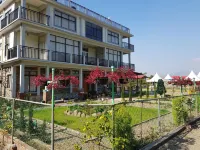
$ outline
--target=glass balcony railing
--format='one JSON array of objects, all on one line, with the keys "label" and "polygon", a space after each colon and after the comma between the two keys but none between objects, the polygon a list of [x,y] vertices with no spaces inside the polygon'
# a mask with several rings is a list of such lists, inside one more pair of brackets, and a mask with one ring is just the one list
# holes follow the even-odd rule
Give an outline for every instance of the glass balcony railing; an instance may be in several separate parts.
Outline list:
[{"label": "glass balcony railing", "polygon": [[68,7],[70,7],[77,11],[78,11],[86,15],[94,18],[106,24],[121,30],[125,32],[130,33],[130,29],[122,25],[107,18],[87,8],[85,8],[85,7],[78,4],[70,0],[54,0],[57,1],[59,3],[60,3]]},{"label": "glass balcony railing", "polygon": [[124,42],[122,42],[122,48],[124,48],[128,49],[132,51],[134,51],[134,45]]}]

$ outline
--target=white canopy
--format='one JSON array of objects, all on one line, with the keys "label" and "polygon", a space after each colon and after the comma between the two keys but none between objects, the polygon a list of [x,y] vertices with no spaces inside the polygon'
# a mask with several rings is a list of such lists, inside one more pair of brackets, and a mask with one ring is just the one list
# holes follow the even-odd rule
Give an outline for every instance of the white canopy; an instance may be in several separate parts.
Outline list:
[{"label": "white canopy", "polygon": [[172,80],[172,78],[168,73],[167,75],[164,79],[165,80],[169,80],[167,81]]},{"label": "white canopy", "polygon": [[191,79],[193,82],[193,80],[198,81],[200,81],[200,78],[198,77],[197,76],[192,70],[190,73],[186,78],[187,80],[188,78]]},{"label": "white canopy", "polygon": [[200,78],[200,71],[199,74],[198,73],[197,77]]},{"label": "white canopy", "polygon": [[153,76],[155,77],[153,77],[149,80],[146,82],[158,82],[159,79],[162,79],[157,73]]}]

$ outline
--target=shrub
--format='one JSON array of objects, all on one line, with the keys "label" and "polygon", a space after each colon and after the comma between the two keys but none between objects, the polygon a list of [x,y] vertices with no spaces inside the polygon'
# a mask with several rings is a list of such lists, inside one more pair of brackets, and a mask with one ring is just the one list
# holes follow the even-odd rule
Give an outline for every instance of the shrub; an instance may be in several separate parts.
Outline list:
[{"label": "shrub", "polygon": [[188,118],[188,114],[186,109],[184,105],[184,98],[182,97],[180,98],[176,98],[172,100],[172,112],[174,123],[175,125],[179,125],[186,122],[187,118]]},{"label": "shrub", "polygon": [[123,149],[130,150],[134,149],[136,145],[135,138],[134,140],[134,135],[132,131],[132,128],[131,123],[132,119],[129,113],[124,105],[117,107],[117,109],[118,109],[115,114],[115,139],[114,144],[116,149],[119,150]]}]

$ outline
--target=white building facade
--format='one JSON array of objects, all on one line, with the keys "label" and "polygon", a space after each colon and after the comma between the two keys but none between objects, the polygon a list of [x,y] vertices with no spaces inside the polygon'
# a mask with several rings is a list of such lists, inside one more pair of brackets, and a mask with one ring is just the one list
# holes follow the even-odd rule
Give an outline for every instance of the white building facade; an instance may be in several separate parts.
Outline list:
[{"label": "white building facade", "polygon": [[[132,36],[130,29],[90,10],[69,0],[2,0],[0,3],[0,50],[1,72],[0,86],[1,95],[9,97],[14,97],[23,98],[26,93],[30,93],[33,95],[38,96],[42,95],[42,87],[36,87],[32,84],[32,80],[35,76],[40,75],[50,76],[51,72],[51,68],[56,68],[58,73],[60,69],[65,72],[65,74],[78,76],[79,80],[79,87],[69,86],[68,91],[70,93],[75,92],[79,89],[84,89],[85,93],[89,91],[91,87],[85,82],[85,78],[91,69],[97,66],[109,72],[112,65],[116,68],[123,66],[130,68],[135,69],[135,65],[131,63],[131,52],[134,52],[134,45],[130,44],[130,39]],[[128,63],[123,63],[123,56],[128,54]],[[127,42],[122,42],[126,40]]]}]

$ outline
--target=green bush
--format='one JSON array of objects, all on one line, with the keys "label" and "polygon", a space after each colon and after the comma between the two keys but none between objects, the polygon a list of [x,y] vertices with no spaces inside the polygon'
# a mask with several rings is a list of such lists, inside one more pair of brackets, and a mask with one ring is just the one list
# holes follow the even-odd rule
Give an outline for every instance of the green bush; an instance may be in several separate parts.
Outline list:
[{"label": "green bush", "polygon": [[182,98],[176,98],[172,100],[172,113],[175,126],[176,125],[182,125],[180,124],[185,123],[188,117],[188,113],[184,105],[185,101],[184,103],[184,97],[180,97]]},{"label": "green bush", "polygon": [[116,149],[119,150],[123,149],[130,150],[134,149],[136,145],[135,138],[134,140],[134,135],[132,131],[132,127],[131,124],[132,118],[127,110],[126,106],[121,105],[123,106],[118,106],[117,109],[118,109],[115,114],[115,140],[114,144]]}]

